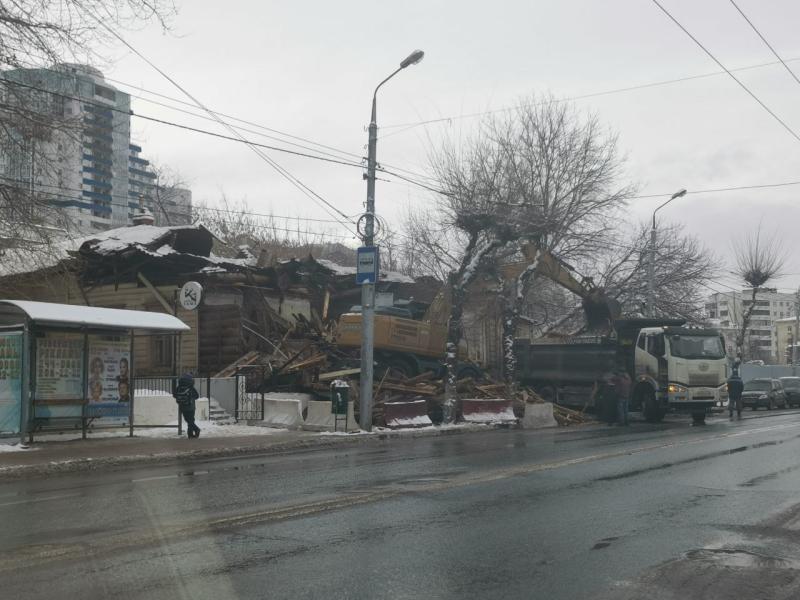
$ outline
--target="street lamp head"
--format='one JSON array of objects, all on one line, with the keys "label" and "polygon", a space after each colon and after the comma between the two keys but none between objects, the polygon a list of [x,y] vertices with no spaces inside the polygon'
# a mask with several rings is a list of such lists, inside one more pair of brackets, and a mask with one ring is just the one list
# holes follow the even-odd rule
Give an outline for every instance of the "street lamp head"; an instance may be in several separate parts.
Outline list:
[{"label": "street lamp head", "polygon": [[670,200],[671,200],[685,196],[687,194],[687,190],[686,189],[682,189],[680,190],[671,196]]},{"label": "street lamp head", "polygon": [[413,52],[400,63],[400,68],[403,69],[411,65],[417,64],[423,59],[424,55],[424,51],[418,49]]}]

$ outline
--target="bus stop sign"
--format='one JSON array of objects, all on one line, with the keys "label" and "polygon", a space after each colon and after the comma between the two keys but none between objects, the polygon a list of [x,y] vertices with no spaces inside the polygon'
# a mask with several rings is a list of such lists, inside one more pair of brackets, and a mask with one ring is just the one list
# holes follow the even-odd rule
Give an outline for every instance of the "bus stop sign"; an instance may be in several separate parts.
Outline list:
[{"label": "bus stop sign", "polygon": [[357,269],[356,280],[357,284],[376,284],[379,271],[379,255],[377,246],[369,246],[367,247],[359,247],[357,251]]}]

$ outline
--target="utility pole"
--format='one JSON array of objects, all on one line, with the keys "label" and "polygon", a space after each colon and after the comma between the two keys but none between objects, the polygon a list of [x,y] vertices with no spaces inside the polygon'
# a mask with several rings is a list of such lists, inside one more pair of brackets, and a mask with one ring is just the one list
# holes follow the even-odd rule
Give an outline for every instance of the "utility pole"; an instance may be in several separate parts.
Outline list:
[{"label": "utility pole", "polygon": [[673,194],[669,199],[654,210],[652,217],[652,223],[650,241],[650,249],[648,265],[648,286],[647,317],[655,317],[655,312],[654,308],[655,300],[655,270],[656,248],[656,241],[657,237],[656,230],[656,213],[665,206],[675,199],[685,196],[687,192],[686,188],[681,190]]},{"label": "utility pole", "polygon": [[[362,430],[371,432],[372,422],[373,390],[374,342],[374,321],[375,287],[379,273],[379,260],[375,259],[375,281],[362,283],[362,333],[360,379],[360,412],[359,425]],[[424,56],[424,51],[416,50],[401,62],[398,68],[377,85],[373,94],[369,128],[367,170],[367,191],[366,212],[363,216],[364,222],[363,242],[365,248],[374,248],[375,222],[375,183],[377,140],[376,98],[379,88],[400,71],[421,61]]]},{"label": "utility pole", "polygon": [[792,347],[791,359],[792,363],[792,374],[796,376],[797,364],[797,354],[798,334],[800,331],[800,286],[795,294],[795,304],[794,308],[795,314],[795,323]]}]

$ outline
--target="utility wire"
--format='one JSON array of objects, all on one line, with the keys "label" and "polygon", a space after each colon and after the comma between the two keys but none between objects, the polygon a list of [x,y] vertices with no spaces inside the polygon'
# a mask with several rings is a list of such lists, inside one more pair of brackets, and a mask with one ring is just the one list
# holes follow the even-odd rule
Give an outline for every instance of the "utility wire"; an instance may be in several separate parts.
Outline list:
[{"label": "utility wire", "polygon": [[[228,119],[293,139],[305,142],[337,153],[324,152],[315,148],[296,143],[285,139],[242,127],[238,125],[234,125],[238,130],[259,135],[263,137],[315,152],[322,155],[341,158],[340,155],[365,160],[363,155],[354,153],[298,136],[294,135],[246,120],[215,111],[219,115]],[[211,117],[192,111],[177,107],[142,96],[125,92],[132,97],[154,105],[209,121],[217,121]],[[194,107],[194,104],[118,80],[105,76],[106,80],[135,89],[188,106]],[[432,179],[421,173],[383,162],[384,166],[425,179]]]},{"label": "utility wire", "polygon": [[[218,213],[237,215],[244,215],[272,219],[297,220],[297,221],[326,223],[342,225],[339,220],[283,215],[279,215],[242,210],[225,209],[214,207],[206,207],[192,206],[197,211],[212,211]],[[86,197],[72,197],[52,192],[40,191],[40,188],[46,188],[71,192],[82,192],[86,190],[75,188],[70,188],[51,184],[35,183],[36,192],[51,196],[56,196],[66,200],[86,201]],[[128,201],[123,203],[115,202],[111,202],[110,205],[122,208],[131,208],[128,203],[135,203],[135,197],[127,197],[117,194],[105,194],[113,199],[124,200]],[[4,176],[0,176],[0,180],[25,185],[28,192],[27,186],[30,186],[30,181],[25,179],[18,179]]]},{"label": "utility wire", "polygon": [[800,84],[800,79],[792,70],[787,63],[778,53],[762,34],[759,30],[736,3],[734,0],[729,0],[734,7],[760,38],[778,60],[797,83]]},{"label": "utility wire", "polygon": [[[308,197],[317,203],[321,202],[343,217],[349,220],[348,216],[277,163],[249,141],[215,113],[209,109],[175,80],[151,61],[128,42],[117,32],[107,24],[98,18],[94,17],[99,24],[161,75],[174,86],[182,92],[196,104],[242,141],[246,143],[251,150]],[[323,207],[325,211],[332,215],[329,210]],[[342,222],[345,227],[350,228]]]},{"label": "utility wire", "polygon": [[657,0],[651,1],[693,41],[746,92],[775,120],[800,143],[800,136],[785,122],[775,113],[753,92],[715,57],[698,39],[694,36]]},{"label": "utility wire", "polygon": [[[559,103],[580,100],[662,86],[689,81],[713,77],[726,74],[726,70],[707,73],[636,85],[573,96],[554,100]],[[382,125],[380,129],[401,129],[381,136],[380,139],[395,135],[418,126],[479,117],[517,109],[520,105],[513,105],[490,110],[410,122],[386,125]],[[740,72],[779,65],[782,61],[773,61],[730,69],[729,72]],[[785,63],[800,61],[800,57],[786,59]]]}]

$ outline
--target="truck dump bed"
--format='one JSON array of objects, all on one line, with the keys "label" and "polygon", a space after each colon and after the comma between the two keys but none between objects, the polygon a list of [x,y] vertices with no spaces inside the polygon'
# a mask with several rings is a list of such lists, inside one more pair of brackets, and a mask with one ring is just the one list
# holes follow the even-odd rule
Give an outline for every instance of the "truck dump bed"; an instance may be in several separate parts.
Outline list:
[{"label": "truck dump bed", "polygon": [[575,385],[590,385],[607,372],[614,369],[619,348],[615,341],[583,342],[560,344],[532,344],[527,340],[514,340],[517,358],[517,377],[524,382],[533,382]]}]

